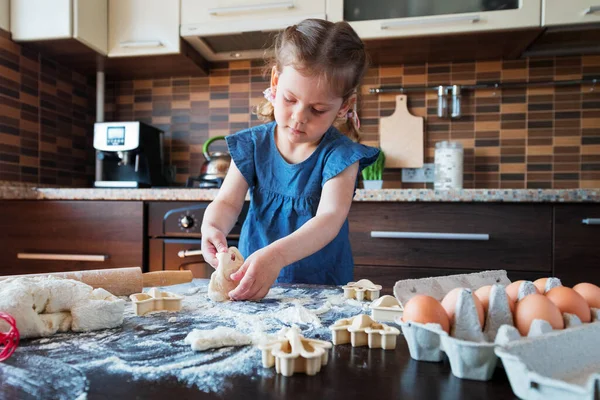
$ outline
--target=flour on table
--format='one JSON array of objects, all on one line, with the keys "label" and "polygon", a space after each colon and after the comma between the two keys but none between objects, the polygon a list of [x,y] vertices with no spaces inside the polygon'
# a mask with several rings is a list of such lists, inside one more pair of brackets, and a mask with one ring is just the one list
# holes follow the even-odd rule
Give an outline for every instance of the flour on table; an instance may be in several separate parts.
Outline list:
[{"label": "flour on table", "polygon": [[[13,315],[22,338],[50,336],[56,333],[69,331],[82,332],[116,327],[122,325],[125,302],[103,289],[94,289],[90,286],[78,281],[50,276],[46,277],[22,277],[8,279],[0,282],[0,311]],[[5,321],[0,321],[0,330],[8,331],[8,326]]]},{"label": "flour on table", "polygon": [[251,344],[253,341],[250,335],[241,333],[235,329],[227,327],[220,327],[210,330],[201,330],[195,329],[186,336],[184,343],[191,345],[192,350],[198,351],[202,351],[214,348],[237,346],[241,346]]},{"label": "flour on table", "polygon": [[170,317],[168,320],[169,323],[173,323],[177,321],[177,317]]}]

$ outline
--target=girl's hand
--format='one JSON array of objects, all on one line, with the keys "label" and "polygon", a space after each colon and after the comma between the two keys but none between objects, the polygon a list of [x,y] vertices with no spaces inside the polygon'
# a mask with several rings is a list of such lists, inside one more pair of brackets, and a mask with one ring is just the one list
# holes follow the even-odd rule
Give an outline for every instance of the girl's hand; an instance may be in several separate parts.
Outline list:
[{"label": "girl's hand", "polygon": [[241,280],[237,288],[228,293],[232,300],[259,300],[266,296],[279,274],[284,265],[283,257],[269,246],[257,251],[247,258],[244,263],[237,272],[231,274],[230,278],[235,281]]},{"label": "girl's hand", "polygon": [[201,245],[202,255],[205,261],[211,265],[215,270],[218,266],[218,261],[216,257],[216,253],[221,252],[227,252],[228,249],[226,237],[221,231],[211,226],[202,226],[202,240]]}]

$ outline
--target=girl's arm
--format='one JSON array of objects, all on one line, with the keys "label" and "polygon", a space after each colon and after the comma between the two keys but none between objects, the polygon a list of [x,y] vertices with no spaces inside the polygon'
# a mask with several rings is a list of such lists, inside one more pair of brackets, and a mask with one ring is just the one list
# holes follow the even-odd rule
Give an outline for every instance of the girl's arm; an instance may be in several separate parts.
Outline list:
[{"label": "girl's arm", "polygon": [[232,160],[225,178],[216,198],[210,203],[205,212],[202,221],[201,231],[202,239],[202,252],[204,260],[215,268],[219,265],[215,255],[218,252],[223,252],[228,250],[226,236],[231,230],[235,224],[242,209],[249,186],[233,160]]},{"label": "girl's arm", "polygon": [[315,253],[323,248],[337,236],[347,217],[352,203],[356,179],[358,172],[358,161],[347,168],[340,174],[326,182],[323,187],[321,199],[315,216],[293,233],[276,241],[251,255],[231,278],[235,280],[241,280],[239,286],[228,295],[235,300],[252,299],[260,299],[266,295],[282,268]]}]

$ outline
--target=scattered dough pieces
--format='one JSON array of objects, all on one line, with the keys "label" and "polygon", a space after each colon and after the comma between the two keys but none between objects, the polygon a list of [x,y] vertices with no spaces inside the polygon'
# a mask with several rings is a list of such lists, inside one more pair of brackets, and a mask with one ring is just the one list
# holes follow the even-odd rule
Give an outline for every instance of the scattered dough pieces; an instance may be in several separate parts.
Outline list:
[{"label": "scattered dough pieces", "polygon": [[186,336],[183,343],[191,345],[191,349],[195,351],[203,351],[214,348],[249,345],[253,343],[251,336],[241,333],[235,329],[227,327],[220,327],[210,330],[201,330],[195,329]]},{"label": "scattered dough pieces", "polygon": [[[0,282],[0,311],[10,314],[15,318],[21,337],[26,338],[49,336],[59,332],[71,331],[80,332],[112,328],[122,325],[125,301],[114,296],[104,289],[94,289],[90,286],[78,281],[48,276],[49,277],[23,277],[8,279]],[[6,322],[0,321],[0,330],[8,330]]]},{"label": "scattered dough pieces", "polygon": [[234,281],[230,279],[230,275],[237,271],[244,264],[244,258],[236,247],[230,247],[228,252],[217,253],[216,256],[219,262],[218,268],[212,273],[208,288],[208,295],[211,300],[219,302],[225,301],[229,299],[228,293],[237,287],[240,281]]}]

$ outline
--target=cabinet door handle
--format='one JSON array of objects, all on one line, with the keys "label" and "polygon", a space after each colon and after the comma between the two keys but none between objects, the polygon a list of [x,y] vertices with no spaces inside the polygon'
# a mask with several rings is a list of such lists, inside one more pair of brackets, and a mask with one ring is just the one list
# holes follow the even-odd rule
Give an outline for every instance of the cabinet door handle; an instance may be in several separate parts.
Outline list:
[{"label": "cabinet door handle", "polygon": [[600,225],[600,218],[587,218],[582,220],[582,224],[591,225]]},{"label": "cabinet door handle", "polygon": [[600,11],[600,5],[596,6],[591,6],[584,11],[584,15],[592,14],[596,13]]},{"label": "cabinet door handle", "polygon": [[238,13],[250,12],[270,10],[275,9],[283,9],[281,8],[289,9],[294,8],[294,1],[287,1],[289,2],[284,2],[269,4],[257,4],[245,6],[235,7],[229,7],[213,8],[208,10],[209,15],[215,16],[227,14]]},{"label": "cabinet door handle", "polygon": [[400,28],[409,26],[420,25],[448,24],[465,22],[476,23],[480,21],[481,19],[479,15],[468,15],[464,16],[457,16],[445,17],[433,18],[425,20],[419,19],[405,20],[389,22],[385,22],[381,23],[380,29],[384,30],[392,28]]},{"label": "cabinet door handle", "polygon": [[407,239],[419,239],[442,240],[465,240],[486,241],[490,239],[490,234],[474,234],[452,233],[443,233],[421,232],[404,232],[382,231],[371,231],[371,237],[374,238]]},{"label": "cabinet door handle", "polygon": [[202,251],[200,250],[182,250],[177,253],[178,257],[183,258],[195,256],[202,256]]},{"label": "cabinet door handle", "polygon": [[123,42],[120,42],[120,47],[125,48],[157,48],[162,47],[165,45],[160,41],[127,41]]},{"label": "cabinet door handle", "polygon": [[65,261],[74,261],[97,262],[104,262],[108,259],[108,255],[100,255],[66,254],[40,253],[17,253],[17,259],[42,260]]}]

